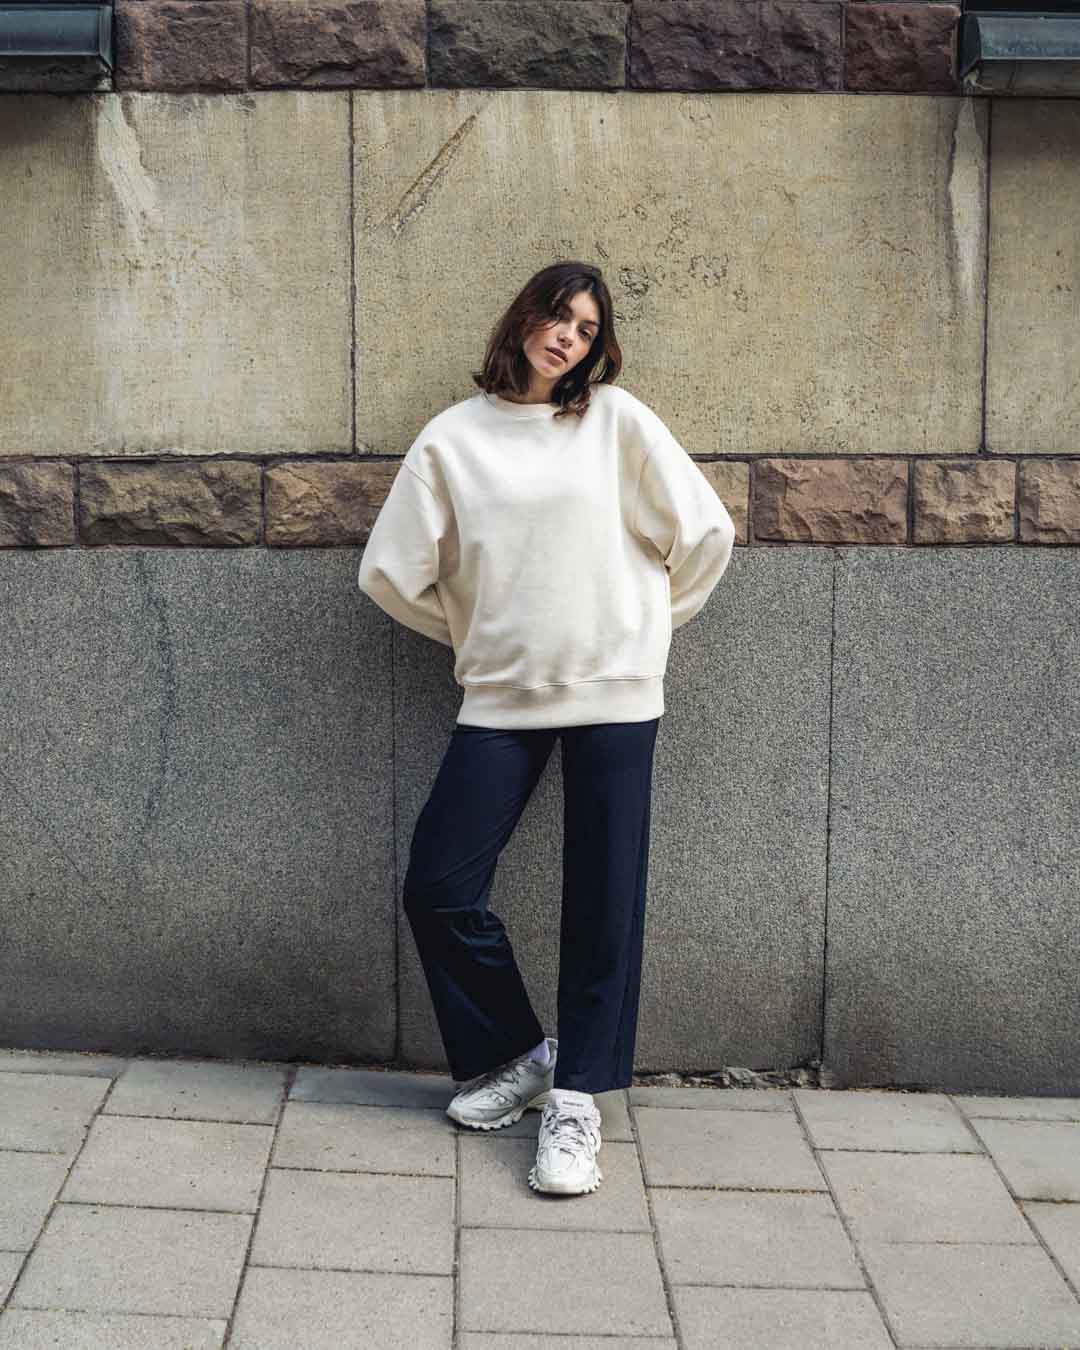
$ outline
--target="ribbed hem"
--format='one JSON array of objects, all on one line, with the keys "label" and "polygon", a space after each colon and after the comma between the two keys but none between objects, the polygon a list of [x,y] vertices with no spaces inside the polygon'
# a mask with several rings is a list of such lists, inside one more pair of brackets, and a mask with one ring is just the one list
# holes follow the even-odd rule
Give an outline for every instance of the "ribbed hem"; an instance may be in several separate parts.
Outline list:
[{"label": "ribbed hem", "polygon": [[566,685],[548,685],[530,689],[501,685],[465,685],[463,699],[457,719],[458,723],[496,729],[550,728],[600,723],[648,721],[664,715],[663,675],[638,679],[615,679],[588,681]]},{"label": "ribbed hem", "polygon": [[550,417],[559,410],[560,404],[553,402],[529,403],[518,403],[493,393],[483,393],[479,396],[494,410],[509,417],[522,418]]}]

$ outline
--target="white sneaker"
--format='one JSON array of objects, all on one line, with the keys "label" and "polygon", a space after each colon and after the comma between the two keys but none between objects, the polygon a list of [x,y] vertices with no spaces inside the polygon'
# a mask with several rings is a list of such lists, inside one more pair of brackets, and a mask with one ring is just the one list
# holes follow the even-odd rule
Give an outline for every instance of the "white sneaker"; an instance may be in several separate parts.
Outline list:
[{"label": "white sneaker", "polygon": [[447,1114],[459,1124],[486,1130],[495,1129],[517,1122],[527,1108],[539,1109],[547,1103],[552,1086],[558,1042],[556,1038],[547,1037],[550,1058],[546,1067],[530,1057],[528,1052],[505,1064],[465,1082],[448,1105]]},{"label": "white sneaker", "polygon": [[601,1115],[590,1094],[559,1088],[544,1107],[539,1130],[537,1157],[528,1179],[533,1190],[560,1194],[577,1194],[595,1191],[603,1177],[597,1158],[601,1145]]}]

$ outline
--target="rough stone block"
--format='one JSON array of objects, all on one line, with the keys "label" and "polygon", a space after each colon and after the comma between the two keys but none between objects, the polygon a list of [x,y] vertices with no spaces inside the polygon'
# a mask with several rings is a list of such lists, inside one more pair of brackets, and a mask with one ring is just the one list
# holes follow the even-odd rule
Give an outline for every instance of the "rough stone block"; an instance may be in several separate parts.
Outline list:
[{"label": "rough stone block", "polygon": [[799,540],[826,543],[899,543],[907,538],[908,463],[883,459],[815,461],[796,459],[764,459],[754,462],[753,516],[755,537],[764,540]]},{"label": "rough stone block", "polygon": [[1010,461],[956,460],[952,461],[915,461],[912,492],[913,502],[913,542],[925,544],[949,544],[969,542],[1008,542],[1014,538],[1016,464]]},{"label": "rough stone block", "polygon": [[397,473],[401,470],[400,461],[371,463],[341,462],[303,462],[274,465],[266,470],[266,540],[269,545],[281,546],[364,544]]},{"label": "rough stone block", "polygon": [[114,0],[115,61],[114,80],[117,90],[223,91],[244,89],[246,83],[247,41],[245,4],[238,0]]},{"label": "rough stone block", "polygon": [[916,3],[854,3],[847,5],[844,62],[844,88],[859,90],[907,92],[955,92],[958,87],[956,49],[960,8],[953,5]]},{"label": "rough stone block", "polygon": [[647,89],[716,90],[776,89],[833,90],[840,86],[842,5],[813,0],[760,0],[752,5],[741,0],[636,0],[631,8],[629,86]]},{"label": "rough stone block", "polygon": [[418,86],[425,83],[425,6],[423,0],[251,0],[251,82],[253,86],[362,87]]},{"label": "rough stone block", "polygon": [[714,487],[732,518],[736,533],[736,543],[745,544],[748,540],[748,506],[750,471],[750,464],[727,461],[708,461],[696,460],[698,467]]},{"label": "rough stone block", "polygon": [[624,85],[626,5],[623,0],[549,0],[541,6],[529,0],[433,0],[429,7],[430,82],[442,86],[533,86],[569,89],[613,89]]},{"label": "rough stone block", "polygon": [[60,462],[0,463],[0,548],[60,545],[75,543],[74,504],[74,470],[72,465]]},{"label": "rough stone block", "polygon": [[1019,513],[1019,530],[1021,542],[1028,543],[1080,544],[1080,460],[1054,460],[1044,461],[1026,460],[1020,464]]},{"label": "rough stone block", "polygon": [[205,547],[240,547],[258,542],[261,528],[260,467],[252,462],[204,462],[192,463],[82,463],[79,474],[80,490],[79,513],[81,542],[88,544],[194,545]]}]

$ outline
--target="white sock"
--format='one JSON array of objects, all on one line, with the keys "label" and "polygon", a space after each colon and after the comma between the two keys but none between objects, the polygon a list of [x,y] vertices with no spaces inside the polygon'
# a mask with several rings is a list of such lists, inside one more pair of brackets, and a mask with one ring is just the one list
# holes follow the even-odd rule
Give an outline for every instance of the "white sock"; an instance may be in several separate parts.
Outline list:
[{"label": "white sock", "polygon": [[551,1055],[547,1039],[546,1038],[529,1052],[529,1057],[539,1063],[541,1067],[545,1067],[550,1063]]}]

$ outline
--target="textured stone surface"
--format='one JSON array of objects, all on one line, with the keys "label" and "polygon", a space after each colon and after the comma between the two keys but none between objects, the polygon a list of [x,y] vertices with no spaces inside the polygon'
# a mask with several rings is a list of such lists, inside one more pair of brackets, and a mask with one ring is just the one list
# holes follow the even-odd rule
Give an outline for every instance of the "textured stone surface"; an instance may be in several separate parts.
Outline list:
[{"label": "textured stone surface", "polygon": [[534,86],[571,89],[610,89],[624,85],[626,6],[624,0],[548,0],[540,6],[532,0],[435,0],[428,6],[430,81],[433,86]]},{"label": "textured stone surface", "polygon": [[1065,550],[970,548],[843,550],[837,566],[831,745],[828,937],[824,1057],[837,1073],[837,1083],[947,1085],[951,1091],[1080,1092],[1076,1046],[1080,1033],[1076,980],[1080,951],[1075,899],[1080,883],[1080,686],[1066,674],[1080,666],[1076,597],[1080,590],[1080,552]]},{"label": "textured stone surface", "polygon": [[685,1350],[710,1350],[717,1345],[755,1346],[760,1350],[891,1350],[893,1343],[869,1291],[695,1287],[675,1286],[672,1296]]},{"label": "textured stone surface", "polygon": [[816,461],[796,459],[763,459],[754,462],[753,519],[756,539],[797,540],[831,543],[900,543],[907,538],[908,465],[902,461],[879,459]]},{"label": "textured stone surface", "polygon": [[1016,464],[1010,461],[956,460],[950,461],[915,462],[912,488],[913,514],[912,538],[915,543],[940,544],[1011,541],[1015,534]]},{"label": "textured stone surface", "polygon": [[[645,946],[636,1055],[636,1069],[717,1067],[724,1064],[784,1065],[804,1061],[818,1045],[825,887],[829,645],[833,562],[827,551],[794,547],[781,550],[737,550],[722,582],[704,610],[671,645],[655,759]],[[517,827],[501,854],[491,892],[491,906],[505,921],[539,1018],[554,1035],[562,836],[561,746],[556,745]],[[395,625],[395,740],[397,877],[404,877],[413,830],[446,747],[461,700],[450,650]],[[411,1063],[445,1069],[444,1053],[411,930],[399,906],[399,976],[402,1055]]]},{"label": "textured stone surface", "polygon": [[109,90],[112,86],[112,73],[103,59],[88,57],[81,58],[25,57],[0,59],[0,91],[44,91],[55,93],[82,91]]},{"label": "textured stone surface", "polygon": [[1074,169],[1080,158],[1080,99],[1003,98],[994,100],[994,171],[991,175],[989,261],[991,279],[987,342],[986,438],[989,451],[1000,454],[1080,454],[1080,305],[1080,175]]},{"label": "textured stone surface", "polygon": [[270,545],[340,545],[366,542],[371,528],[400,468],[400,461],[367,463],[317,462],[274,465],[266,471],[266,540]]},{"label": "textured stone surface", "polygon": [[636,0],[631,7],[629,85],[636,88],[693,90],[748,89],[830,90],[839,88],[843,5],[815,0],[759,0],[751,5],[743,0]]},{"label": "textured stone surface", "polygon": [[251,84],[256,87],[280,85],[377,87],[422,85],[425,80],[426,29],[424,0],[251,0]]},{"label": "textured stone surface", "polygon": [[238,0],[115,0],[114,11],[115,68],[114,81],[116,89],[225,91],[243,89],[246,83],[247,39],[245,4]]},{"label": "textured stone surface", "polygon": [[1022,542],[1070,544],[1080,544],[1080,460],[1059,460],[1037,461],[1021,461],[1019,499],[1019,531]]},{"label": "textured stone surface", "polygon": [[737,544],[745,544],[748,539],[748,504],[750,473],[750,464],[728,461],[710,461],[696,460],[698,467],[714,487],[732,518],[735,527]]},{"label": "textured stone surface", "polygon": [[388,624],[356,601],[356,550],[173,549],[121,548],[6,551],[0,559],[0,704],[7,712],[0,753],[5,808],[0,813],[0,1041],[20,1047],[336,1060],[388,1058],[395,1048],[392,725]]},{"label": "textured stone surface", "polygon": [[219,463],[204,461],[192,464],[165,462],[152,464],[86,463],[80,466],[79,530],[82,543],[113,544],[240,546],[257,543],[261,530],[261,474],[258,464],[239,461]]},{"label": "textured stone surface", "polygon": [[0,458],[51,455],[109,456],[340,453],[352,447],[348,94],[334,91],[259,94],[112,94],[92,99],[5,95],[0,123],[0,154],[7,182],[33,183],[33,189],[10,194],[3,207],[3,272],[0,289]]},{"label": "textured stone surface", "polygon": [[74,512],[74,470],[70,464],[60,462],[0,463],[0,548],[72,544],[75,537]]},{"label": "textured stone surface", "polygon": [[[400,455],[429,416],[477,390],[469,375],[482,360],[482,337],[539,263],[562,257],[586,257],[606,268],[625,360],[619,381],[663,416],[691,454],[969,453],[980,447],[984,298],[985,100],[796,94],[693,96],[673,93],[431,90],[354,93],[357,266],[357,448]],[[447,267],[466,249],[469,268]]]},{"label": "textured stone surface", "polygon": [[852,3],[845,7],[844,85],[847,89],[905,92],[955,92],[958,86],[955,55],[960,11],[959,6],[923,3],[918,0],[913,3]]}]

